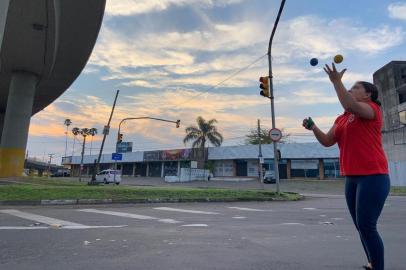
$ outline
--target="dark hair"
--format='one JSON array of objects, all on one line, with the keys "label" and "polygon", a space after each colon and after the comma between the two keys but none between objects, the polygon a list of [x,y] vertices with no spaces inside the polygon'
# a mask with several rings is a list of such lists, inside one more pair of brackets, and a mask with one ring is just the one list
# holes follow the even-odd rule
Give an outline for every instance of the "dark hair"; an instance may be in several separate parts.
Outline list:
[{"label": "dark hair", "polygon": [[381,102],[378,99],[378,91],[377,87],[373,84],[365,81],[359,81],[359,82],[364,88],[366,92],[371,94],[371,100],[379,106],[381,106]]}]

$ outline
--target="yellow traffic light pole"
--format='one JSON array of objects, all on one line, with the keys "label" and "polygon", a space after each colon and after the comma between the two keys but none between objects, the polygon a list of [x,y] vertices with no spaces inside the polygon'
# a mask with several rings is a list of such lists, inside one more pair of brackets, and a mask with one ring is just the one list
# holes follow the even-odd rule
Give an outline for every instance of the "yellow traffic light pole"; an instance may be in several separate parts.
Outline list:
[{"label": "yellow traffic light pole", "polygon": [[[272,43],[276,30],[279,20],[285,4],[286,0],[282,0],[281,3],[280,7],[271,35],[269,42],[268,51],[269,74],[269,96],[271,105],[272,127],[273,128],[275,128],[275,119],[274,104],[273,85],[272,64],[272,60],[271,53]],[[276,185],[277,193],[281,192],[280,191],[279,166],[278,168],[278,157],[277,142],[273,142],[274,154],[274,169],[276,181]]]}]

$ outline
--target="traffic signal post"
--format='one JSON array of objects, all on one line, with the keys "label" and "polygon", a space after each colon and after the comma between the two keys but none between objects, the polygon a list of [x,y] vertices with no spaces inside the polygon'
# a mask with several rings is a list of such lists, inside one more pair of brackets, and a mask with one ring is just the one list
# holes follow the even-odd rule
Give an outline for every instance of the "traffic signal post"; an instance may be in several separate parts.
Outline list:
[{"label": "traffic signal post", "polygon": [[132,117],[130,118],[125,118],[120,121],[117,135],[116,150],[117,153],[118,151],[118,144],[122,142],[123,138],[123,134],[121,132],[121,126],[123,122],[130,120],[134,120],[147,119],[161,121],[167,122],[174,123],[176,124],[176,128],[179,128],[180,126],[180,121],[182,120],[175,120],[177,121],[163,119],[159,118],[149,117]]},{"label": "traffic signal post", "polygon": [[[260,93],[261,95],[270,99],[271,107],[272,129],[275,129],[275,119],[274,102],[272,74],[272,60],[271,51],[273,39],[276,31],[277,26],[285,4],[286,0],[282,0],[278,14],[275,22],[273,28],[270,38],[268,48],[268,56],[269,72],[268,77],[260,77],[260,83],[261,81],[260,88],[262,89]],[[279,176],[278,155],[279,157],[277,146],[277,141],[273,141],[274,157],[274,169],[276,181],[276,188],[278,195],[280,192],[280,181]]]}]

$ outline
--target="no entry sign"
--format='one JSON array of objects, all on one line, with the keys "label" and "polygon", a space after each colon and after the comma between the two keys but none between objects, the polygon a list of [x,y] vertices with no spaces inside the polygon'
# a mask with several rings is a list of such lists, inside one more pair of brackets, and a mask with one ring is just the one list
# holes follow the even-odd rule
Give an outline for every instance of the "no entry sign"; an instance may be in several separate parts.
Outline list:
[{"label": "no entry sign", "polygon": [[277,129],[278,128],[274,128],[269,131],[269,135],[270,137],[273,142],[277,142],[282,138],[282,134],[281,130]]}]

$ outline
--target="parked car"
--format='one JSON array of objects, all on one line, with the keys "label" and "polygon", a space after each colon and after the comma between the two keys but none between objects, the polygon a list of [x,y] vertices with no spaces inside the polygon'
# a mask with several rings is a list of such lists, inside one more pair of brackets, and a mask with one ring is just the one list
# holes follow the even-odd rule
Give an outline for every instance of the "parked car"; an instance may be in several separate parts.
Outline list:
[{"label": "parked car", "polygon": [[263,177],[263,182],[266,183],[274,184],[276,183],[276,179],[275,176],[274,171],[265,171],[265,173]]},{"label": "parked car", "polygon": [[107,184],[112,183],[116,183],[114,184],[119,185],[121,181],[121,175],[120,171],[116,170],[108,169],[109,170],[104,170],[97,174],[96,175],[96,182],[99,182]]},{"label": "parked car", "polygon": [[70,177],[70,170],[68,169],[58,169],[58,170],[50,175],[52,177]]}]

